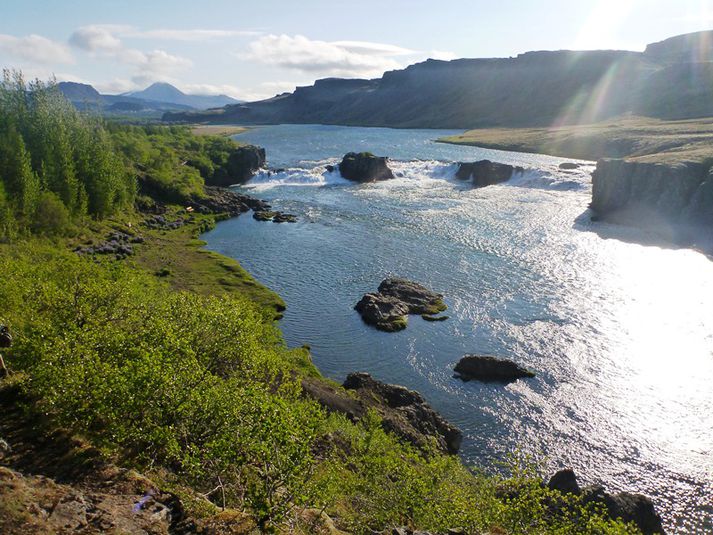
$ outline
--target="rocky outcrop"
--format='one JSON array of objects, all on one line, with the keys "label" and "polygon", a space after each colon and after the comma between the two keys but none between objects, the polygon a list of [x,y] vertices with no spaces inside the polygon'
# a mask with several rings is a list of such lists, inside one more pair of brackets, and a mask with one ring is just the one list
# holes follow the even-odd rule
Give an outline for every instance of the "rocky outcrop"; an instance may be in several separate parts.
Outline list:
[{"label": "rocky outcrop", "polygon": [[657,227],[674,224],[713,226],[713,169],[702,163],[681,162],[675,163],[655,163],[643,161],[616,159],[603,159],[598,162],[592,181],[593,186],[591,208],[599,218],[653,229]]},{"label": "rocky outcrop", "polygon": [[277,223],[293,223],[297,222],[297,218],[294,214],[289,214],[277,211],[267,210],[263,210],[259,211],[255,211],[253,214],[253,218],[259,221],[271,221]]},{"label": "rocky outcrop", "polygon": [[[73,251],[81,255],[114,255],[117,260],[121,260],[134,254],[134,245],[144,243],[144,239],[141,235],[130,234],[119,231],[113,231],[107,235],[106,240],[96,244],[90,244],[83,246],[78,246]],[[152,216],[156,218],[161,218],[164,216]]]},{"label": "rocky outcrop", "polygon": [[421,395],[402,386],[387,384],[376,380],[366,373],[352,373],[346,379],[343,385],[345,389],[355,391],[366,407],[373,408],[382,413],[385,428],[415,445],[421,447],[426,446],[433,439],[441,450],[454,454],[459,450],[462,440],[462,432],[447,421],[429,405]]},{"label": "rocky outcrop", "polygon": [[454,369],[458,377],[464,381],[476,380],[498,382],[511,382],[521,378],[530,378],[535,376],[535,373],[520,366],[515,362],[490,356],[466,355],[457,363]]},{"label": "rocky outcrop", "polygon": [[400,386],[383,383],[374,379],[367,373],[353,373],[348,376],[342,387],[331,384],[323,380],[309,378],[303,379],[302,385],[304,393],[319,402],[328,411],[342,414],[353,421],[359,421],[371,408],[381,416],[383,428],[418,448],[428,448],[434,443],[439,450],[453,455],[459,450],[462,439],[462,433],[431,408],[420,394]]},{"label": "rocky outcrop", "polygon": [[474,187],[483,187],[497,184],[508,181],[516,174],[523,174],[524,168],[485,160],[473,162],[461,162],[456,173],[456,178],[463,180],[467,180],[471,179]]},{"label": "rocky outcrop", "polygon": [[206,197],[192,201],[189,206],[199,213],[210,214],[226,214],[230,217],[236,217],[250,210],[257,211],[270,210],[270,205],[265,201],[221,187],[213,187],[207,186],[205,189]]},{"label": "rocky outcrop", "polygon": [[242,145],[237,147],[231,152],[225,165],[215,172],[206,182],[209,186],[219,186],[226,187],[237,184],[243,184],[253,177],[258,170],[265,167],[266,161],[265,149],[263,148],[250,145]]},{"label": "rocky outcrop", "polygon": [[390,179],[395,178],[387,163],[389,158],[385,157],[379,157],[367,152],[358,153],[350,152],[344,156],[339,166],[339,171],[343,178],[358,182],[370,182]]},{"label": "rocky outcrop", "polygon": [[602,485],[594,485],[581,488],[572,469],[564,469],[554,474],[548,483],[549,488],[565,494],[572,494],[581,496],[584,503],[595,503],[602,504],[612,519],[620,519],[625,522],[633,522],[646,535],[660,534],[664,533],[661,517],[656,511],[652,500],[644,495],[625,492],[614,494],[607,493]]},{"label": "rocky outcrop", "polygon": [[447,307],[443,301],[443,296],[430,290],[419,284],[402,278],[388,278],[381,282],[377,293],[367,293],[355,306],[355,310],[360,313],[364,322],[386,332],[395,332],[406,328],[409,314],[416,314],[426,316],[432,321],[440,321],[441,319],[433,316],[447,309]]}]

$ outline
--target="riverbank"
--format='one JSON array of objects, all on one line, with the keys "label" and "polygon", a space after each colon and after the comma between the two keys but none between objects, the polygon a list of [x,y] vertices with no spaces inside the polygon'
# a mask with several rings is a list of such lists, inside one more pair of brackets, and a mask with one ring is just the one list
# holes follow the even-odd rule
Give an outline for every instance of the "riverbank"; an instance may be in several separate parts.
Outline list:
[{"label": "riverbank", "polygon": [[543,154],[575,159],[596,160],[603,158],[629,158],[648,163],[676,163],[684,161],[702,162],[713,158],[713,118],[676,121],[664,121],[641,117],[629,117],[588,125],[541,128],[491,128],[470,130],[458,135],[440,138],[439,142],[510,151]]},{"label": "riverbank", "polygon": [[200,136],[223,136],[227,137],[243,133],[251,129],[248,127],[229,125],[195,125],[190,127],[191,133]]}]

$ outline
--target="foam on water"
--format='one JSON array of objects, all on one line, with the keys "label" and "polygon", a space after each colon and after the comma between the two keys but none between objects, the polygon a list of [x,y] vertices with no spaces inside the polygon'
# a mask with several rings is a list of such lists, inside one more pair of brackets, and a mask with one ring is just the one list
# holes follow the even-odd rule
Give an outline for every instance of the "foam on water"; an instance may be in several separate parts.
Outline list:
[{"label": "foam on water", "polygon": [[[344,179],[339,172],[336,159],[325,159],[327,160],[299,162],[303,166],[274,170],[266,169],[261,171],[246,185],[251,188],[262,189],[284,186],[317,186],[354,185],[354,182]],[[565,171],[551,165],[541,168],[528,168],[522,173],[517,173],[505,185],[530,188],[560,190],[585,190],[590,187],[591,166],[585,166],[577,170]],[[413,182],[442,181],[450,181],[466,184],[455,177],[459,166],[457,162],[433,160],[411,160],[407,161],[393,160],[388,164],[395,175],[395,179],[379,183],[379,187],[383,188],[403,186]],[[332,171],[327,170],[330,165],[336,168]]]}]

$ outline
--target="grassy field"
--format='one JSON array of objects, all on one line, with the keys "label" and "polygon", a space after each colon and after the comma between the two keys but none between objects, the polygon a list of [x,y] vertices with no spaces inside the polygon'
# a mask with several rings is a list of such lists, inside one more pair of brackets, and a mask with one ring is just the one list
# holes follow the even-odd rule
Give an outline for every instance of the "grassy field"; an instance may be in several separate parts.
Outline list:
[{"label": "grassy field", "polygon": [[225,125],[198,125],[191,127],[191,132],[195,135],[211,135],[230,136],[240,134],[248,130],[248,127]]},{"label": "grassy field", "polygon": [[577,159],[594,160],[602,158],[634,158],[640,161],[657,162],[700,161],[713,159],[713,118],[677,121],[667,121],[638,117],[629,117],[595,124],[544,128],[497,128],[470,130],[460,135],[442,138],[437,141],[512,151],[547,154]]}]

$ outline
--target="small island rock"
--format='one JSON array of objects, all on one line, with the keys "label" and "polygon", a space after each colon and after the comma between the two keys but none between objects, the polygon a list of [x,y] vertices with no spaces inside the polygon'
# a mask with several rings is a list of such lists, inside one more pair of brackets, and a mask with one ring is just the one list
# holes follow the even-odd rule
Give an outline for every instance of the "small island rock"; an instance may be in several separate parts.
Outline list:
[{"label": "small island rock", "polygon": [[343,178],[358,182],[367,182],[385,180],[395,178],[387,163],[388,157],[379,157],[367,152],[356,153],[350,152],[345,155],[339,165],[339,170]]},{"label": "small island rock", "polygon": [[454,369],[459,378],[465,381],[474,380],[504,382],[510,382],[522,378],[535,377],[534,373],[509,360],[496,358],[491,356],[465,355],[458,363]]},{"label": "small island rock", "polygon": [[474,162],[461,162],[456,173],[456,178],[463,180],[472,179],[472,183],[474,187],[483,187],[498,184],[510,180],[514,174],[520,174],[524,172],[524,168],[486,160],[482,160]]},{"label": "small island rock", "polygon": [[443,296],[417,283],[401,278],[388,278],[381,282],[377,293],[368,293],[356,304],[355,308],[361,315],[364,322],[386,332],[394,332],[406,328],[408,314],[416,314],[431,318],[440,312],[444,311],[447,307],[443,301]]}]

